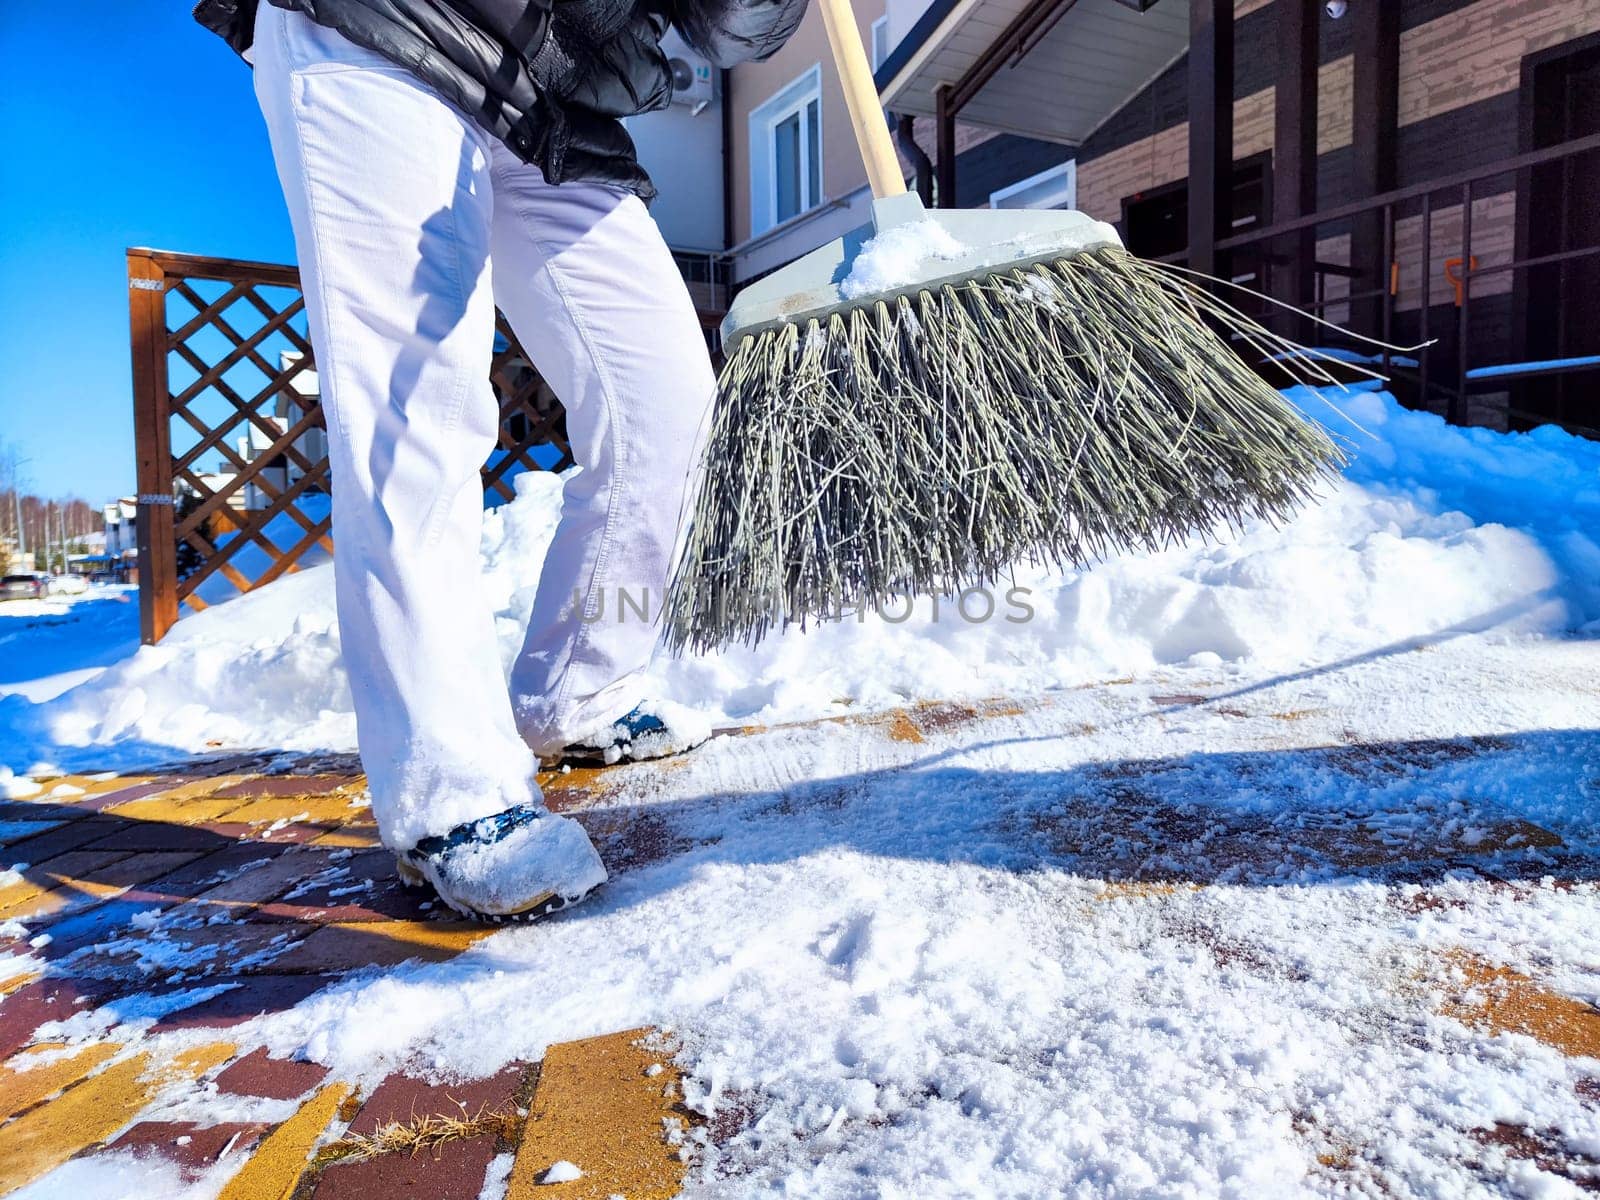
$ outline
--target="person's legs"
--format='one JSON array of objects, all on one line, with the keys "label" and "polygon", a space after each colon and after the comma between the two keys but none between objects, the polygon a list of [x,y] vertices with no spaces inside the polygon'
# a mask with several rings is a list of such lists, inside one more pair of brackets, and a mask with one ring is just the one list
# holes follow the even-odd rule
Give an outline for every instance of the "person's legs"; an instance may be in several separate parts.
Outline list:
[{"label": "person's legs", "polygon": [[492,250],[495,295],[525,348],[566,408],[573,453],[582,469],[565,483],[561,519],[543,567],[525,645],[512,670],[511,691],[518,726],[535,752],[552,753],[628,712],[640,698],[638,676],[649,663],[659,632],[653,619],[662,603],[689,476],[697,458],[716,386],[704,337],[684,281],[643,202],[619,189],[578,182],[551,185],[497,142],[491,148],[494,203]]},{"label": "person's legs", "polygon": [[292,219],[331,446],[338,615],[363,760],[382,837],[396,851],[469,821],[540,800],[533,757],[516,729],[480,575],[481,466],[495,442],[499,412],[488,378],[495,316],[488,264],[493,207],[488,134],[404,70],[302,17],[262,3],[254,52],[256,86]]}]

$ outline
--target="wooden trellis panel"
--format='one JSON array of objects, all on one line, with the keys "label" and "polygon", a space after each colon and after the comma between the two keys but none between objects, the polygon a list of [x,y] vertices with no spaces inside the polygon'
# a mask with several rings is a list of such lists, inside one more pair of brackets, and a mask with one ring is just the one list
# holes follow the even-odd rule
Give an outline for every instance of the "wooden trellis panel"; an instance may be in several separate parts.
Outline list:
[{"label": "wooden trellis panel", "polygon": [[[178,619],[180,604],[202,609],[210,598],[250,591],[331,553],[330,474],[319,396],[294,384],[314,366],[296,268],[130,248],[128,262],[138,490],[138,539],[142,638],[148,644],[159,640]],[[500,444],[483,469],[484,488],[507,500],[515,494],[511,477],[521,469],[561,470],[573,463],[562,408],[500,317],[499,331],[490,376],[501,406]]]}]

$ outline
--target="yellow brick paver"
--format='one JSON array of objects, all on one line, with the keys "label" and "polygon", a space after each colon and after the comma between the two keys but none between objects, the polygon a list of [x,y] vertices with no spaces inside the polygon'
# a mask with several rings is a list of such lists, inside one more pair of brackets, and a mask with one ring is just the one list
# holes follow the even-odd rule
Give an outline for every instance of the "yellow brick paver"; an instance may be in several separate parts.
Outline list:
[{"label": "yellow brick paver", "polygon": [[346,1083],[332,1083],[321,1088],[287,1121],[267,1136],[240,1170],[222,1189],[217,1200],[285,1200],[293,1194],[310,1161],[312,1153],[352,1089]]},{"label": "yellow brick paver", "polygon": [[[676,1105],[681,1080],[669,1057],[642,1044],[651,1031],[638,1029],[550,1047],[545,1058],[509,1181],[506,1200],[604,1200],[619,1193],[631,1200],[667,1200],[678,1195],[686,1169],[669,1137],[671,1128],[687,1129]],[[543,1185],[539,1181],[552,1164],[569,1161],[583,1171],[581,1180]]]},{"label": "yellow brick paver", "polygon": [[412,958],[434,961],[448,960],[496,931],[496,927],[464,921],[425,921],[396,919],[331,923],[321,927],[300,944],[274,961],[274,970],[281,972],[350,970],[365,965],[393,965]]},{"label": "yellow brick paver", "polygon": [[125,851],[77,852],[61,856],[64,865],[58,868],[51,863],[36,871],[30,871],[29,877],[0,890],[0,920],[32,921],[59,912],[85,898],[104,899],[126,890],[126,885],[97,882],[91,876],[93,871],[126,857]]},{"label": "yellow brick paver", "polygon": [[913,743],[922,743],[925,739],[908,712],[901,709],[895,709],[882,724],[889,739],[895,741]]},{"label": "yellow brick paver", "polygon": [[34,1107],[0,1129],[0,1196],[40,1177],[84,1149],[97,1145],[131,1121],[161,1088],[185,1078],[196,1078],[232,1056],[236,1047],[219,1043],[195,1048],[153,1069],[149,1053],[140,1053],[113,1064],[70,1088],[52,1102]]},{"label": "yellow brick paver", "polygon": [[320,847],[361,849],[374,848],[380,845],[381,841],[375,823],[363,822],[346,824],[310,840],[308,844]]},{"label": "yellow brick paver", "polygon": [[112,776],[106,779],[83,775],[65,775],[49,777],[36,777],[42,789],[39,795],[29,799],[35,801],[74,803],[86,796],[91,797],[125,789],[151,782],[153,777],[144,775]]},{"label": "yellow brick paver", "polygon": [[1568,1056],[1600,1058],[1600,1010],[1544,986],[1517,971],[1468,954],[1453,955],[1453,962],[1465,974],[1468,991],[1447,1003],[1444,1011],[1470,1027],[1496,1034],[1508,1032],[1523,1034],[1553,1047]]},{"label": "yellow brick paver", "polygon": [[233,801],[236,807],[228,816],[230,821],[258,824],[281,822],[341,825],[360,817],[370,818],[370,809],[353,803],[355,796],[337,793],[266,797]]},{"label": "yellow brick paver", "polygon": [[23,971],[0,980],[0,998],[8,995],[37,980],[40,976],[38,972],[28,971]]},{"label": "yellow brick paver", "polygon": [[196,824],[219,819],[241,807],[246,802],[238,798],[220,798],[208,796],[181,797],[164,793],[110,806],[105,809],[106,813],[123,819],[179,824]]},{"label": "yellow brick paver", "polygon": [[209,777],[201,776],[181,782],[174,782],[173,786],[165,789],[149,798],[159,797],[174,800],[201,799],[210,797],[217,791],[247,781],[251,776],[240,774],[224,774]]},{"label": "yellow brick paver", "polygon": [[113,1043],[98,1043],[70,1053],[66,1043],[41,1043],[19,1053],[0,1068],[0,1123],[29,1108],[46,1097],[74,1083],[114,1056],[121,1048]]}]

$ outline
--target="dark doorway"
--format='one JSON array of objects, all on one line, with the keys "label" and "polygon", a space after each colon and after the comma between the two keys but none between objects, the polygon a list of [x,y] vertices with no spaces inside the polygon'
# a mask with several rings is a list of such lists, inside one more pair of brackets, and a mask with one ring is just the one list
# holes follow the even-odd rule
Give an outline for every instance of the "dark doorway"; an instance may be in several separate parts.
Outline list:
[{"label": "dark doorway", "polygon": [[[1587,255],[1530,268],[1518,282],[1516,309],[1520,314],[1517,343],[1522,361],[1564,360],[1600,354],[1600,255]],[[1600,246],[1600,150],[1521,172],[1517,197],[1517,259],[1536,258]],[[1522,74],[1522,149],[1541,149],[1600,132],[1600,36],[1591,36],[1525,59]],[[1513,429],[1548,421],[1600,429],[1600,394],[1592,372],[1525,381],[1515,386],[1511,399]]]},{"label": "dark doorway", "polygon": [[[1122,202],[1122,230],[1129,251],[1142,257],[1154,259],[1187,251],[1188,194],[1187,180],[1182,180],[1124,198]],[[1238,234],[1264,225],[1271,210],[1270,153],[1253,156],[1234,164],[1229,235]],[[1262,261],[1258,249],[1251,247],[1221,257],[1218,273],[1245,287],[1263,291]]]}]

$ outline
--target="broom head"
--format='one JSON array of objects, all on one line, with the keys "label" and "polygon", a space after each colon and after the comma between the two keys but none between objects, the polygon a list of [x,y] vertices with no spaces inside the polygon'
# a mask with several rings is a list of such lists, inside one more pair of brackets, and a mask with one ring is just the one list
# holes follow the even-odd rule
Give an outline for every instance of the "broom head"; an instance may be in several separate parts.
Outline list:
[{"label": "broom head", "polygon": [[837,239],[740,292],[722,325],[726,364],[664,613],[668,647],[706,649],[760,638],[771,628],[999,581],[1022,560],[1076,567],[1125,550],[1157,550],[1198,532],[1288,516],[1341,460],[1332,440],[1244,363],[1211,326],[1223,328],[1259,350],[1304,359],[1304,352],[1199,286],[1189,274],[1127,255],[1112,227],[1076,212],[1051,210],[924,210],[912,193],[874,202],[874,226]]}]

